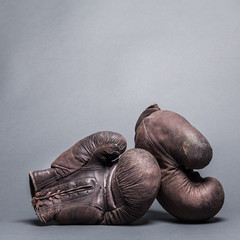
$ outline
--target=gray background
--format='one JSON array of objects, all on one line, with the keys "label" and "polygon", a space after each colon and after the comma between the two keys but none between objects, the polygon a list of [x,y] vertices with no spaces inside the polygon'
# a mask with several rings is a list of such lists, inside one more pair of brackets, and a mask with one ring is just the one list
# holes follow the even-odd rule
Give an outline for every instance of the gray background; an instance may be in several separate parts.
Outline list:
[{"label": "gray background", "polygon": [[[1,163],[0,174],[0,215],[0,239],[45,239],[51,237],[58,239],[133,239],[236,239],[240,233],[239,206],[240,199],[239,186],[240,115],[239,111],[240,41],[240,1],[229,0],[207,1],[203,0],[149,1],[68,1],[34,1],[10,1],[0,0],[0,7],[0,142]],[[226,195],[224,207],[215,218],[206,224],[182,224],[169,215],[155,202],[148,213],[141,219],[130,226],[59,226],[55,225],[43,226],[38,222],[31,205],[28,184],[28,171],[48,168],[53,160],[61,153],[80,139],[96,131],[107,130],[120,132],[128,140],[128,149],[134,146],[134,125],[140,113],[152,103],[158,103],[161,108],[174,111],[184,116],[206,136],[213,147],[214,155],[212,163],[200,172],[204,176],[214,176],[222,182]]]}]

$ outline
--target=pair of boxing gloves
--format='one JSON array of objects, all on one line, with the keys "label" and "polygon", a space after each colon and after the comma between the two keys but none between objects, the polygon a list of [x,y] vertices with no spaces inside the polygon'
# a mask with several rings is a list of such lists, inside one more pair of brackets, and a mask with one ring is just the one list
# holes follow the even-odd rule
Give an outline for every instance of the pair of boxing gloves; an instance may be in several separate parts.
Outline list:
[{"label": "pair of boxing gloves", "polygon": [[224,203],[224,191],[219,181],[212,177],[202,178],[198,172],[194,172],[193,169],[200,169],[208,165],[212,157],[212,148],[204,136],[183,117],[173,112],[161,110],[155,103],[149,107],[140,115],[135,128],[135,148],[125,152],[126,148],[126,140],[120,134],[108,131],[95,133],[79,141],[72,147],[63,153],[54,161],[49,169],[30,172],[29,174],[32,204],[37,215],[41,222],[46,223],[53,220],[61,224],[127,224],[143,216],[156,198],[165,210],[179,219],[187,221],[201,221],[209,219],[218,213]]}]

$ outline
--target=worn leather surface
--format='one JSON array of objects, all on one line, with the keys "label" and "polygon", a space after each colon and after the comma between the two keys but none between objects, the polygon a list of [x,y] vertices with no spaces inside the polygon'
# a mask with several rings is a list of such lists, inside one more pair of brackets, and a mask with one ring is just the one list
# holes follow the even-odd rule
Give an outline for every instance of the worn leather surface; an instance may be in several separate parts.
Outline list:
[{"label": "worn leather surface", "polygon": [[140,116],[136,124],[135,145],[137,147],[145,149],[154,155],[158,162],[161,168],[161,186],[157,198],[161,205],[172,215],[180,219],[190,221],[199,221],[209,219],[218,213],[222,206],[224,201],[224,191],[222,186],[217,179],[210,177],[202,178],[194,169],[201,169],[208,165],[212,157],[212,149],[209,143],[205,137],[183,117],[176,113],[160,109],[157,104],[153,104],[146,109]]},{"label": "worn leather surface", "polygon": [[126,148],[126,141],[120,134],[106,131],[93,134],[79,141],[72,147],[63,153],[54,161],[49,169],[34,171],[29,173],[32,199],[32,204],[37,215],[40,220],[45,223],[49,221],[54,220],[61,224],[125,224],[135,220],[144,215],[156,197],[160,186],[160,169],[154,157],[148,152],[142,149],[133,149],[123,153]]}]

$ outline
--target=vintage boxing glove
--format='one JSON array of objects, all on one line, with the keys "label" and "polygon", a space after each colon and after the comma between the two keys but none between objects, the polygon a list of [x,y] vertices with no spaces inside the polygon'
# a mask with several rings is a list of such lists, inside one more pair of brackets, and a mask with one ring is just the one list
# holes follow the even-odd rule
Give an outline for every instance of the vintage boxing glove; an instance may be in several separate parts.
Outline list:
[{"label": "vintage boxing glove", "polygon": [[208,165],[212,157],[212,149],[206,138],[184,118],[176,113],[169,111],[161,110],[156,103],[147,108],[140,116],[136,124],[135,131],[135,147],[142,148],[147,150],[155,156],[161,168],[161,186],[157,198],[161,205],[172,215],[180,219],[188,221],[199,221],[209,219],[218,213],[222,206],[224,201],[224,191],[222,186],[219,181],[211,177],[202,178],[198,172],[194,172],[193,169],[201,169]]},{"label": "vintage boxing glove", "polygon": [[30,186],[32,197],[32,204],[39,219],[44,223],[54,220],[61,224],[125,224],[133,221],[144,215],[156,197],[160,186],[160,169],[156,160],[150,153],[142,149],[133,149],[123,153],[126,148],[126,141],[120,134],[106,131],[93,134],[79,141],[72,147],[63,153],[54,161],[49,169],[30,172]]}]

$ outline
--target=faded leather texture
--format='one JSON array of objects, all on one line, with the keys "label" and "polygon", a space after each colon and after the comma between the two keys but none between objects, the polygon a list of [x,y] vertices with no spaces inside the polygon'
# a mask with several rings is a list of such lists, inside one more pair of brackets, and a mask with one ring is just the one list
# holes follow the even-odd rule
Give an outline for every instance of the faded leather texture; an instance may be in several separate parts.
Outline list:
[{"label": "faded leather texture", "polygon": [[32,199],[32,204],[38,217],[41,222],[46,223],[53,220],[61,224],[126,224],[135,220],[144,215],[149,208],[156,197],[160,186],[160,169],[156,160],[150,153],[142,149],[134,149],[124,152],[126,148],[126,141],[120,134],[108,131],[93,134],[79,141],[72,147],[63,153],[52,163],[51,168],[44,170],[34,171],[29,173]]},{"label": "faded leather texture", "polygon": [[173,112],[160,109],[157,104],[153,104],[146,109],[140,116],[136,124],[135,145],[138,148],[142,148],[153,154],[159,163],[161,170],[161,185],[157,199],[164,209],[174,216],[182,220],[189,221],[200,221],[209,219],[218,213],[222,206],[224,201],[224,191],[222,186],[217,179],[210,177],[203,178],[196,172],[192,169],[201,169],[208,165],[212,157],[212,149],[206,138],[184,118],[178,114]]}]

